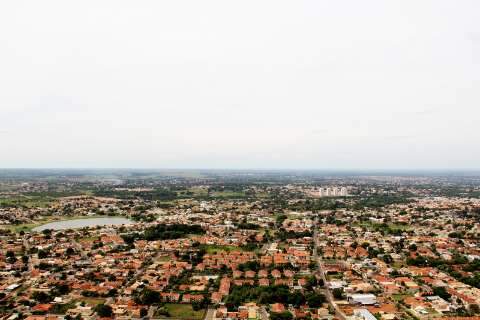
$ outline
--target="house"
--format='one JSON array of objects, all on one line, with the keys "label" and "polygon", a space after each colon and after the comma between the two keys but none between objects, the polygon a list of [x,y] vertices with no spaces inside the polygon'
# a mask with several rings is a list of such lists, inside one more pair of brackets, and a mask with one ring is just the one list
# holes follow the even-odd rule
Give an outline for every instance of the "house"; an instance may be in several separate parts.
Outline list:
[{"label": "house", "polygon": [[32,311],[39,312],[47,312],[54,306],[51,304],[38,304],[32,308]]},{"label": "house", "polygon": [[270,311],[276,313],[280,313],[285,311],[286,309],[284,305],[280,303],[270,304]]},{"label": "house", "polygon": [[376,320],[376,317],[366,309],[355,309],[353,312],[355,319],[364,320]]},{"label": "house", "polygon": [[261,278],[267,278],[268,276],[268,271],[264,269],[260,270],[258,273],[258,277]]},{"label": "house", "polygon": [[204,296],[200,294],[184,294],[182,300],[183,303],[199,302],[203,300]]},{"label": "house", "polygon": [[376,296],[372,294],[352,294],[347,297],[347,300],[352,304],[371,305],[373,305],[377,303]]},{"label": "house", "polygon": [[211,300],[212,302],[217,304],[221,302],[223,297],[223,295],[219,292],[213,292],[211,296]]},{"label": "house", "polygon": [[261,278],[260,280],[259,278],[259,282],[258,280],[260,286],[269,286],[270,284],[270,283],[269,279],[265,278]]},{"label": "house", "polygon": [[179,293],[167,292],[162,292],[161,295],[162,301],[167,302],[178,302],[180,298],[180,294]]},{"label": "house", "polygon": [[277,278],[277,279],[282,277],[282,275],[280,271],[276,269],[273,269],[271,273],[272,277]]}]

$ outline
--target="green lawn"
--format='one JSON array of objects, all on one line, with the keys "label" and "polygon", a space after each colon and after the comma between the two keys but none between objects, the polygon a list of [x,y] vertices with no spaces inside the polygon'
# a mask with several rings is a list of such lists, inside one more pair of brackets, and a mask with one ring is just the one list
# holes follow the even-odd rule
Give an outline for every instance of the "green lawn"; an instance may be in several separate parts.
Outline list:
[{"label": "green lawn", "polygon": [[245,193],[242,191],[231,191],[225,190],[227,191],[219,191],[213,192],[211,193],[211,197],[216,198],[243,198],[245,197]]},{"label": "green lawn", "polygon": [[188,190],[192,193],[193,193],[193,196],[198,197],[204,197],[208,195],[208,189],[204,187],[193,187]]},{"label": "green lawn", "polygon": [[327,276],[328,280],[342,280],[343,278],[343,274],[337,273],[335,274],[330,274]]},{"label": "green lawn", "polygon": [[255,195],[256,198],[269,198],[270,196],[271,195],[267,192],[256,192]]},{"label": "green lawn", "polygon": [[19,197],[5,198],[0,198],[0,207],[18,206],[19,207],[34,208],[39,207],[44,208],[49,206],[55,199],[49,197],[27,196],[17,196]]},{"label": "green lawn", "polygon": [[[356,226],[360,226],[365,227],[369,230],[374,231],[383,229],[384,227],[381,223],[377,223],[368,221],[367,222],[355,223]],[[387,223],[388,227],[393,230],[397,230],[406,231],[410,230],[413,228],[411,226],[407,224],[393,223]]]},{"label": "green lawn", "polygon": [[208,254],[214,254],[222,252],[241,251],[243,251],[240,247],[234,246],[213,245],[212,245],[200,245],[200,248],[204,248]]},{"label": "green lawn", "polygon": [[188,320],[199,320],[203,319],[205,313],[204,309],[195,312],[190,304],[165,304],[165,308],[167,309],[169,314],[169,318],[183,319]]},{"label": "green lawn", "polygon": [[30,230],[34,228],[39,225],[37,224],[35,224],[31,223],[33,224],[28,224],[10,225],[1,225],[0,228],[5,229],[7,229],[13,232],[18,233],[21,231],[26,231],[24,232],[32,231]]},{"label": "green lawn", "polygon": [[44,217],[31,223],[27,223],[15,225],[0,225],[0,228],[12,230],[10,231],[19,233],[18,232],[22,231],[29,232],[34,228],[51,222],[62,221],[82,219],[87,219],[103,217],[123,217],[118,215],[112,216],[106,216],[97,215],[93,216],[54,216]]},{"label": "green lawn", "polygon": [[171,257],[167,256],[161,256],[159,257],[154,261],[159,262],[166,262],[171,260]]},{"label": "green lawn", "polygon": [[89,237],[84,236],[80,238],[82,239],[80,240],[85,241],[93,241],[91,242],[99,240],[101,238],[98,236],[87,236]]},{"label": "green lawn", "polygon": [[41,225],[55,221],[59,220],[61,219],[55,219],[52,217],[46,217],[31,223],[26,223],[20,224],[14,225],[16,224],[8,225],[1,225],[0,228],[8,229],[12,231],[13,232],[17,232],[17,233],[21,231],[29,232],[30,231],[34,228]]},{"label": "green lawn", "polygon": [[102,298],[86,297],[82,297],[77,300],[73,301],[73,303],[76,302],[84,302],[86,305],[95,306],[99,304],[104,304],[106,300],[107,299]]},{"label": "green lawn", "polygon": [[394,294],[391,296],[392,298],[395,302],[399,302],[403,300],[404,298],[410,296],[406,294]]},{"label": "green lawn", "polygon": [[71,309],[74,309],[76,306],[74,302],[69,302],[71,303],[61,304],[55,304],[53,308],[51,309],[49,313],[56,314],[66,314],[67,311]]}]

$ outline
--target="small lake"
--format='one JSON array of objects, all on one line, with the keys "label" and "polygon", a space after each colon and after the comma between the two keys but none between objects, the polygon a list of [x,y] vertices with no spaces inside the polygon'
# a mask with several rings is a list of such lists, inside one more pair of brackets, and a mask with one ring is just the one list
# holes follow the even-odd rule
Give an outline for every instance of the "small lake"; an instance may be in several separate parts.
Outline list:
[{"label": "small lake", "polygon": [[42,231],[46,229],[59,230],[80,228],[89,227],[101,226],[116,225],[114,226],[131,224],[134,223],[130,220],[122,217],[103,217],[101,218],[92,218],[78,219],[58,221],[53,222],[49,223],[36,227],[31,230],[36,231]]}]

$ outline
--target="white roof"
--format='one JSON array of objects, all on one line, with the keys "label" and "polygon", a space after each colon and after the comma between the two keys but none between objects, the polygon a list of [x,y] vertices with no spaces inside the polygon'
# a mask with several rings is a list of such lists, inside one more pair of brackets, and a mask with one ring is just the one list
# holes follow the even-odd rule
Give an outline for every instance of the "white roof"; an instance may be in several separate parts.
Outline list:
[{"label": "white roof", "polygon": [[5,288],[7,291],[10,291],[15,289],[19,287],[20,285],[16,283],[15,283],[13,284],[12,284]]},{"label": "white roof", "polygon": [[364,305],[371,305],[377,303],[376,298],[376,296],[372,294],[352,294],[349,298],[355,302],[360,303]]},{"label": "white roof", "polygon": [[361,317],[366,320],[376,320],[375,316],[372,314],[366,309],[355,309],[354,312],[355,315]]}]

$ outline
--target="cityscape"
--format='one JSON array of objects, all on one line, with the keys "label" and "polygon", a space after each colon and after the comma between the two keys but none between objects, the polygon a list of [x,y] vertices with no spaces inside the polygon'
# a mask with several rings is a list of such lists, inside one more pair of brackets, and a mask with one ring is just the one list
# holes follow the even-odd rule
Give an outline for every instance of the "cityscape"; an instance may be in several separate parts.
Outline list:
[{"label": "cityscape", "polygon": [[480,0],[341,0],[140,0],[16,0],[0,2],[0,320],[480,320]]},{"label": "cityscape", "polygon": [[348,194],[347,187],[329,187],[325,188],[321,187],[318,189],[318,193],[320,197],[328,197],[347,196]]},{"label": "cityscape", "polygon": [[104,318],[127,319],[190,319],[197,320],[244,319],[273,320],[308,319],[476,319],[480,313],[480,174],[426,173],[420,176],[367,175],[362,173],[341,175],[296,171],[210,171],[32,170],[3,170],[0,175],[0,268],[0,314],[2,319],[91,319]]}]

